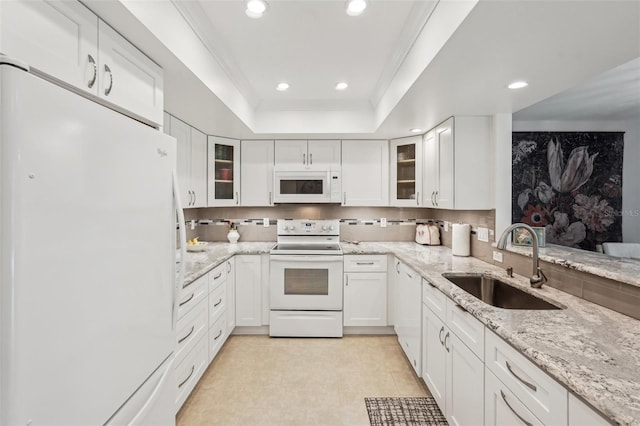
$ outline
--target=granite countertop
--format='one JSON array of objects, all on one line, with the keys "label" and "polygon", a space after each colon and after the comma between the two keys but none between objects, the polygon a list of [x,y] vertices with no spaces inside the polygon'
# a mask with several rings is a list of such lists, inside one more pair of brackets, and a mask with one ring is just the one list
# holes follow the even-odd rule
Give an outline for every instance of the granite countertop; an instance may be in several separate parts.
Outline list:
[{"label": "granite countertop", "polygon": [[[609,256],[599,253],[567,247],[554,245],[548,245],[539,249],[539,259],[549,263],[555,264],[579,271],[621,282],[634,286],[640,287],[640,260]],[[532,257],[532,249],[529,247],[509,245],[506,250],[522,255]]]},{"label": "granite countertop", "polygon": [[[528,278],[517,275],[509,279],[503,269],[471,257],[453,257],[449,248],[441,246],[429,247],[410,242],[365,242],[357,245],[341,242],[344,254],[392,254],[416,271],[527,357],[540,368],[615,422],[624,425],[640,425],[640,325],[640,321],[547,286],[540,289],[531,289]],[[443,272],[480,272],[494,275],[520,289],[561,305],[567,309],[548,311],[507,310],[487,305],[459,288],[441,276]],[[210,243],[204,253],[187,253],[185,282],[189,282],[203,275],[235,254],[267,254],[275,242],[246,242],[237,244]]]}]

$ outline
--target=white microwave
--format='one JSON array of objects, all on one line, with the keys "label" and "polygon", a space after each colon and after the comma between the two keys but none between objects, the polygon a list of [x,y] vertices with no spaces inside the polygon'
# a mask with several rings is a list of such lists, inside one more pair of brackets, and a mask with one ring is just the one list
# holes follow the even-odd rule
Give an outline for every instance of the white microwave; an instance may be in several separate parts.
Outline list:
[{"label": "white microwave", "polygon": [[341,182],[340,171],[329,169],[302,169],[298,170],[289,168],[284,169],[276,169],[274,172],[274,203],[341,203]]}]

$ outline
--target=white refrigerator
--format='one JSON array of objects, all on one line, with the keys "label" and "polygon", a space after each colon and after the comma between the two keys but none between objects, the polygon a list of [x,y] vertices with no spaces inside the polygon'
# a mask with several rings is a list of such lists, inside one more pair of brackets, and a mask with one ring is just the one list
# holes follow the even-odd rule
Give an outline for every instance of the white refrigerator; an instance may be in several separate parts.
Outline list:
[{"label": "white refrigerator", "polygon": [[0,409],[0,425],[37,425],[174,424],[175,391],[174,366],[175,257],[176,235],[172,178],[176,155],[175,139],[14,65],[0,64]]}]

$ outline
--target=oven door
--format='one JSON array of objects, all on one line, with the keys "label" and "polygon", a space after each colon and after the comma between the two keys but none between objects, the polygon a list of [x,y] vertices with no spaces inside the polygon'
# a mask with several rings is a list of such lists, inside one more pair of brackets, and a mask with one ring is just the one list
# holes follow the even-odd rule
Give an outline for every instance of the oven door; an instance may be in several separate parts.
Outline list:
[{"label": "oven door", "polygon": [[270,310],[329,310],[342,311],[342,295],[343,255],[283,255],[271,254],[270,259]]},{"label": "oven door", "polygon": [[274,202],[279,203],[326,203],[331,202],[331,189],[330,178],[331,173],[327,170],[319,170],[313,171],[309,170],[297,171],[292,171],[276,170],[274,173]]}]

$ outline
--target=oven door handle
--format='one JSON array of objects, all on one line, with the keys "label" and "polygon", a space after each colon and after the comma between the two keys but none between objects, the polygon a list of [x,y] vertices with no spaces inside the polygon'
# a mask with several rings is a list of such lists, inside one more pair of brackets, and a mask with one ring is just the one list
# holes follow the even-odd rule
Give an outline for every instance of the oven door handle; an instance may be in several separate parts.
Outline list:
[{"label": "oven door handle", "polygon": [[270,255],[270,262],[309,262],[326,263],[330,262],[343,263],[343,255]]}]

